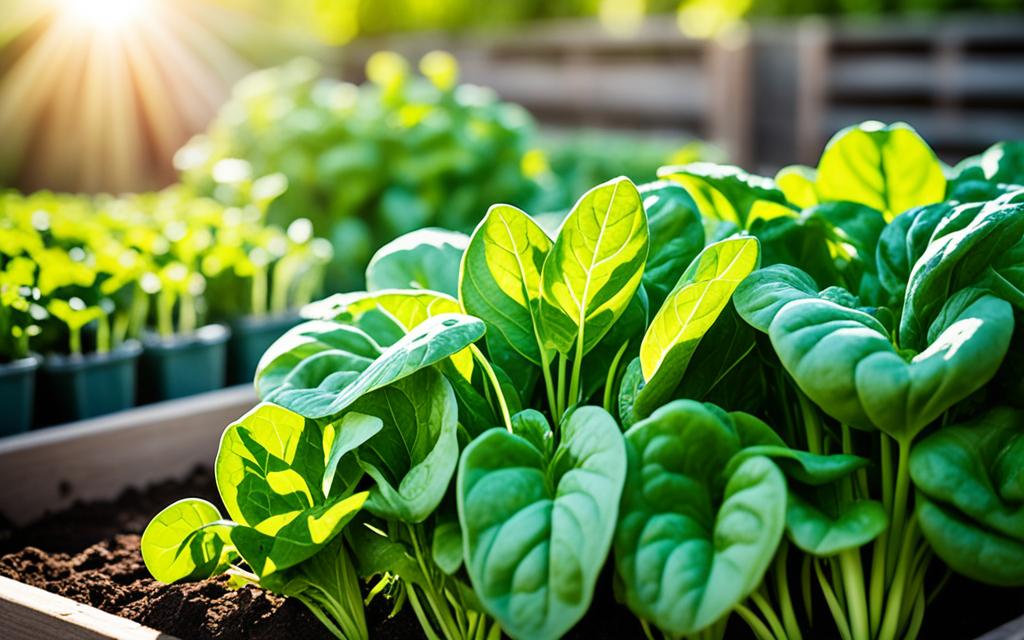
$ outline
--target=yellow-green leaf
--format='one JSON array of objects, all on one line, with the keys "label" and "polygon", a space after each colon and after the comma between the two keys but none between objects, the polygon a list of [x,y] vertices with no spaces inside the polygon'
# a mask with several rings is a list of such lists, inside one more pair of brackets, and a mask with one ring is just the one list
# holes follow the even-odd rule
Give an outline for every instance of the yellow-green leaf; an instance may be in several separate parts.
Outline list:
[{"label": "yellow-green leaf", "polygon": [[465,312],[483,319],[488,328],[488,347],[495,348],[491,338],[496,332],[517,352],[535,364],[544,365],[539,337],[539,305],[542,267],[553,242],[527,213],[508,205],[493,205],[473,234],[462,258],[459,288],[461,303]]},{"label": "yellow-green leaf", "polygon": [[580,199],[566,218],[543,266],[540,312],[544,342],[565,355],[576,345],[585,353],[596,345],[627,307],[641,281],[649,243],[647,221],[638,189],[628,178],[620,177],[595,187]]},{"label": "yellow-green leaf", "polygon": [[888,220],[911,208],[941,201],[945,197],[946,181],[941,166],[933,151],[912,127],[904,123],[885,124],[875,121],[869,121],[842,130],[835,135],[827,145],[819,162],[816,187],[822,201],[851,201],[861,203],[883,212]]},{"label": "yellow-green leaf", "polygon": [[753,237],[740,237],[720,241],[705,248],[689,266],[651,323],[641,345],[640,352],[641,369],[646,385],[637,393],[634,409],[641,418],[648,415],[668,398],[685,374],[688,363],[701,340],[729,302],[737,286],[759,265],[760,256],[758,240]]}]

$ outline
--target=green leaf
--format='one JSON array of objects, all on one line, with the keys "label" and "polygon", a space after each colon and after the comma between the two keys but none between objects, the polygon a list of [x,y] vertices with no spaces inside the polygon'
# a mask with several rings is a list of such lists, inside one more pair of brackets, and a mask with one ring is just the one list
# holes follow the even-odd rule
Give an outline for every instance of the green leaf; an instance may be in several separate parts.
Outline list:
[{"label": "green leaf", "polygon": [[801,165],[790,165],[779,170],[774,179],[777,187],[781,190],[788,202],[802,209],[806,209],[817,205],[820,201],[815,184],[817,177],[815,169]]},{"label": "green leaf", "polygon": [[734,166],[700,162],[685,165],[661,167],[657,176],[670,179],[682,185],[696,202],[702,215],[707,218],[734,224],[741,230],[747,229],[756,220],[792,216],[798,213],[788,201],[772,179],[750,174]]},{"label": "green leaf", "polygon": [[977,284],[994,262],[1019,241],[1024,233],[1024,203],[996,200],[982,205],[964,205],[957,207],[940,222],[924,252],[914,265],[908,279],[899,330],[900,346],[904,348],[923,349],[928,328],[950,295],[963,288]]},{"label": "green leaf", "polygon": [[[398,335],[381,346],[390,346],[428,319],[443,314],[457,314],[463,312],[459,302],[451,296],[435,291],[411,290],[383,290],[372,292],[357,292],[335,295],[306,307],[303,312],[307,317],[314,316],[323,319],[361,327],[376,314],[383,314],[400,328]],[[473,358],[470,350],[465,350],[452,356],[452,360],[461,374],[468,380],[472,378]]]},{"label": "green leaf", "polygon": [[851,201],[860,203],[881,211],[889,221],[900,213],[914,207],[942,201],[945,195],[946,181],[940,163],[931,149],[909,125],[902,123],[887,125],[873,120],[841,130],[828,142],[819,162],[816,185],[821,201]]},{"label": "green leaf", "polygon": [[758,365],[754,330],[738,316],[732,305],[727,305],[698,346],[691,359],[685,373],[673,393],[673,397],[711,402],[730,410],[760,408],[763,391],[762,375],[757,370]]},{"label": "green leaf", "polygon": [[1024,141],[1003,141],[995,144],[979,155],[964,159],[953,170],[954,177],[951,181],[950,188],[951,192],[971,182],[979,182],[987,184],[1011,184],[1020,185],[1024,184]]},{"label": "green leaf", "polygon": [[663,180],[638,186],[648,221],[650,248],[642,280],[643,285],[651,301],[651,308],[658,310],[684,270],[704,247],[705,234],[698,207],[685,189],[672,181]]},{"label": "green leaf", "polygon": [[902,306],[910,273],[917,261],[925,251],[938,224],[953,211],[954,205],[947,203],[940,203],[911,209],[900,214],[885,227],[880,236],[876,256],[876,261],[879,278],[882,285],[888,291],[891,302],[898,306]]},{"label": "green leaf", "polygon": [[463,564],[463,541],[460,527],[457,520],[447,520],[439,521],[433,530],[433,536],[431,544],[431,556],[435,564],[447,575],[454,575]]},{"label": "green leaf", "polygon": [[836,487],[828,486],[810,492],[811,497],[805,498],[798,492],[791,491],[788,497],[786,520],[788,535],[797,547],[806,552],[819,557],[833,556],[844,550],[858,548],[877,538],[888,526],[888,519],[882,505],[878,501],[864,500],[841,500],[836,495]]},{"label": "green leaf", "polygon": [[604,337],[584,358],[581,379],[582,398],[586,401],[607,383],[610,368],[625,343],[629,343],[619,358],[618,365],[623,369],[629,361],[638,355],[641,342],[648,323],[648,311],[649,303],[645,288],[642,284],[623,313]]},{"label": "green leaf", "polygon": [[741,448],[729,415],[692,401],[678,400],[662,407],[627,431],[628,472],[615,539],[615,565],[622,582],[625,602],[635,614],[672,635],[694,634],[725,617],[758,586],[773,558],[785,528],[786,481],[772,460],[759,456],[747,459],[728,475],[722,473],[731,457]]},{"label": "green leaf", "polygon": [[278,386],[263,395],[263,399],[290,409],[308,418],[323,418],[339,414],[364,394],[383,387],[458,353],[480,338],[485,331],[483,322],[473,317],[457,314],[443,314],[432,317],[418,325],[403,338],[385,350],[374,360],[368,363],[363,359],[353,359],[348,354],[329,351],[306,357],[296,364]]},{"label": "green leaf", "polygon": [[629,362],[623,375],[619,391],[618,406],[619,419],[623,430],[628,429],[640,419],[634,409],[637,396],[644,385],[644,381],[640,359],[637,357]]},{"label": "green leaf", "polygon": [[242,525],[231,529],[231,539],[241,555],[258,575],[263,576],[295,565],[312,556],[331,540],[360,509],[367,498],[367,492],[350,495],[351,491],[335,491],[328,497],[323,494],[328,457],[340,430],[365,423],[361,416],[347,416],[339,422],[323,426],[279,406],[262,403],[227,428],[222,438],[215,465],[215,474],[219,493],[232,520]]},{"label": "green leaf", "polygon": [[737,287],[733,297],[736,309],[740,315],[748,324],[762,332],[767,333],[771,322],[782,308],[789,302],[817,296],[818,287],[814,280],[800,269],[787,265],[771,265],[753,272]]},{"label": "green leaf", "polygon": [[[488,327],[487,345],[492,352],[506,344],[534,364],[545,365],[539,335],[539,306],[542,267],[552,245],[551,240],[529,215],[509,205],[493,205],[476,228],[462,257],[459,287],[460,299],[465,312],[482,318]],[[491,336],[499,336],[504,340],[497,344]]]},{"label": "green leaf", "polygon": [[147,526],[140,540],[140,548],[145,565],[156,580],[169,584],[181,581],[204,579],[223,573],[238,555],[230,541],[230,531],[232,524],[223,520],[217,508],[207,501],[195,498],[187,498],[173,503],[157,514]]},{"label": "green leaf", "polygon": [[435,369],[429,367],[362,397],[351,406],[352,411],[374,416],[384,423],[381,432],[359,449],[356,454],[360,465],[376,482],[366,503],[366,509],[383,518],[410,523],[421,522],[435,510],[446,492],[458,462],[457,417],[456,399],[451,384]]},{"label": "green leaf", "polygon": [[651,322],[640,346],[640,360],[646,384],[637,395],[634,409],[639,416],[647,416],[668,398],[684,376],[689,362],[698,345],[730,300],[734,290],[758,266],[759,254],[757,240],[748,236],[721,241],[706,247],[690,265]]},{"label": "green leaf", "polygon": [[366,272],[367,289],[372,292],[389,289],[423,289],[437,291],[454,297],[458,295],[459,264],[469,239],[465,234],[433,228],[425,228],[401,236],[379,249],[367,265]]},{"label": "green leaf", "polygon": [[512,638],[560,638],[588,611],[597,578],[606,559],[614,530],[626,464],[622,435],[611,416],[597,407],[583,407],[572,412],[562,426],[562,440],[550,459],[527,440],[498,428],[488,432],[466,447],[458,471],[457,494],[460,520],[463,531],[467,569],[479,599]]},{"label": "green leaf", "polygon": [[[907,361],[891,342],[885,329],[873,316],[790,288],[781,282],[773,291],[775,300],[789,300],[783,304],[761,301],[760,308],[776,310],[769,327],[769,337],[783,365],[803,392],[827,413],[846,425],[862,429],[878,428],[897,439],[911,438],[951,406],[984,385],[996,372],[1006,352],[1013,329],[1013,311],[1006,302],[986,295],[964,309],[928,348]],[[754,314],[741,303],[739,312]]]},{"label": "green leaf", "polygon": [[994,408],[971,422],[943,427],[914,446],[910,461],[910,473],[918,492],[917,516],[922,532],[937,554],[953,569],[978,581],[1005,586],[1024,586],[1024,438],[1024,412],[1005,408]]},{"label": "green leaf", "polygon": [[566,355],[576,346],[585,354],[597,344],[627,307],[641,281],[648,250],[647,220],[638,190],[627,178],[619,178],[595,187],[580,199],[565,220],[543,266],[540,310],[543,337],[547,345]]},{"label": "green leaf", "polygon": [[293,327],[273,343],[260,359],[255,376],[255,386],[258,395],[263,399],[281,387],[297,366],[308,359],[320,356],[328,357],[336,363],[345,361],[344,369],[363,370],[381,354],[381,348],[375,340],[358,328],[320,320],[313,320]]}]

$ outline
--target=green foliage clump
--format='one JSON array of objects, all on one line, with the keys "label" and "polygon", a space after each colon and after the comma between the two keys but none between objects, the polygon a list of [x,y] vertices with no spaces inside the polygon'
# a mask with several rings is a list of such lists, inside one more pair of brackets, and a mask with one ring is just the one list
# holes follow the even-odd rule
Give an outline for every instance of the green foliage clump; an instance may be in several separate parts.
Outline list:
[{"label": "green foliage clump", "polygon": [[226,573],[304,602],[338,638],[366,638],[359,578],[372,582],[371,597],[388,597],[396,610],[409,605],[429,638],[559,638],[587,615],[604,570],[614,575],[615,598],[636,615],[645,636],[723,638],[730,620],[746,624],[759,640],[831,637],[858,640],[918,638],[943,566],[977,581],[1024,587],[1024,413],[1020,404],[1024,305],[1024,182],[1012,143],[998,146],[947,174],[926,143],[908,125],[869,122],[838,132],[815,167],[788,167],[773,179],[705,162],[664,167],[661,181],[639,186],[621,176],[586,191],[551,235],[527,213],[506,203],[492,206],[471,235],[429,229],[413,232],[383,248],[369,264],[366,291],[338,294],[306,307],[306,320],[267,350],[255,378],[262,404],[227,429],[217,460],[217,482],[230,519],[198,499],[173,504],[152,521],[142,540],[144,558],[154,577],[169,582]]},{"label": "green foliage clump", "polygon": [[367,63],[368,82],[361,86],[320,77],[320,69],[312,60],[300,59],[281,67],[260,71],[242,80],[207,132],[194,139],[175,156],[185,184],[231,205],[239,198],[237,183],[277,172],[287,177],[288,189],[268,207],[268,221],[284,226],[299,217],[312,219],[314,231],[345,250],[337,252],[328,277],[341,289],[359,285],[363,268],[373,251],[399,235],[428,225],[469,231],[492,201],[523,203],[531,197],[537,185],[525,172],[522,161],[532,139],[533,119],[518,105],[499,101],[491,90],[458,82],[458,69],[453,57],[439,51],[424,56],[419,65],[424,78],[412,74],[406,60],[391,52],[378,52]]}]

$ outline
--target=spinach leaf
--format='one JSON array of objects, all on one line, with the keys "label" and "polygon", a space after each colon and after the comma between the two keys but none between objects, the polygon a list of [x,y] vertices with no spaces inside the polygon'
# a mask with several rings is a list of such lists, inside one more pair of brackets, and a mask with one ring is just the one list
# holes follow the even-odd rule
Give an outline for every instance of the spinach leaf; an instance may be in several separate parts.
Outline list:
[{"label": "spinach leaf", "polygon": [[426,228],[404,234],[380,248],[373,256],[366,268],[367,291],[378,291],[388,289],[424,289],[436,291],[452,296],[458,295],[459,265],[469,239],[465,234],[433,228]]},{"label": "spinach leaf", "polygon": [[650,248],[643,275],[642,282],[650,299],[651,308],[658,310],[677,281],[679,276],[704,247],[705,235],[698,206],[686,190],[674,182],[663,180],[638,186],[648,221]]},{"label": "spinach leaf", "polygon": [[381,388],[415,372],[445,359],[461,351],[480,338],[484,332],[484,324],[479,319],[459,314],[442,314],[428,319],[418,325],[400,340],[380,353],[376,359],[354,358],[349,353],[338,350],[320,352],[306,357],[289,355],[298,361],[276,387],[261,390],[263,400],[288,408],[308,418],[318,419],[338,415],[365,393]]},{"label": "spinach leaf", "polygon": [[911,452],[910,473],[918,492],[917,516],[922,532],[937,554],[953,569],[981,582],[1006,586],[1024,586],[1024,438],[1024,412],[1003,408],[994,408],[971,422],[943,427],[916,444]]},{"label": "spinach leaf", "polygon": [[941,165],[931,149],[910,126],[904,123],[886,124],[870,121],[841,130],[828,143],[820,159],[817,173],[816,188],[823,201],[850,201],[863,204],[880,211],[890,220],[900,213],[914,207],[942,201],[945,195],[946,182]]},{"label": "spinach leaf", "polygon": [[663,167],[657,172],[659,177],[667,178],[679,183],[685,188],[697,204],[702,215],[706,218],[732,224],[741,230],[749,229],[755,220],[798,215],[797,211],[786,199],[773,180],[748,173],[737,167],[703,162]]},{"label": "spinach leaf", "polygon": [[730,459],[742,448],[730,415],[693,401],[679,399],[658,409],[648,418],[634,425],[626,434],[628,469],[615,541],[615,566],[622,581],[624,601],[636,614],[671,635],[694,634],[726,616],[759,585],[781,539],[785,527],[786,485],[782,472],[769,458],[754,455],[724,474]]},{"label": "spinach leaf", "polygon": [[816,187],[817,175],[816,169],[802,165],[789,165],[779,170],[774,179],[776,185],[783,193],[787,201],[803,209],[807,209],[819,204],[820,200]]},{"label": "spinach leaf", "polygon": [[228,569],[238,555],[230,539],[232,524],[224,520],[216,506],[205,500],[194,498],[186,498],[173,503],[157,514],[146,528],[140,541],[140,548],[145,565],[156,580],[169,584],[181,581],[199,580],[221,574]]},{"label": "spinach leaf", "polygon": [[351,411],[376,417],[382,425],[379,433],[358,449],[356,455],[360,465],[376,483],[366,502],[365,508],[379,517],[410,523],[422,522],[435,510],[446,492],[458,462],[457,411],[455,394],[447,379],[434,368],[426,368],[362,397],[352,404]]},{"label": "spinach leaf", "polygon": [[593,348],[610,329],[625,310],[640,284],[648,251],[647,221],[640,195],[632,182],[625,178],[618,178],[594,188],[580,199],[561,225],[558,235],[543,265],[540,310],[545,344],[566,356],[575,347],[579,359]]},{"label": "spinach leaf", "polygon": [[473,233],[462,259],[459,287],[460,300],[465,311],[483,319],[488,328],[487,344],[492,357],[507,346],[535,365],[546,365],[540,335],[539,305],[541,286],[541,272],[552,243],[543,230],[526,213],[507,205],[494,205]]},{"label": "spinach leaf", "polygon": [[640,346],[640,358],[643,375],[646,383],[636,396],[634,410],[640,417],[648,415],[668,398],[684,376],[690,359],[704,336],[729,302],[733,292],[743,279],[758,267],[759,247],[757,239],[742,237],[717,242],[705,248],[686,270],[651,323]]},{"label": "spinach leaf", "polygon": [[475,590],[484,606],[499,620],[506,633],[515,638],[558,638],[571,628],[588,609],[598,575],[607,557],[618,513],[618,504],[626,469],[626,457],[621,433],[611,416],[597,407],[581,407],[572,412],[561,426],[561,441],[552,456],[535,446],[536,437],[525,438],[500,429],[489,430],[466,448],[459,466],[457,492],[460,521],[464,536],[466,565]]},{"label": "spinach leaf", "polygon": [[[349,482],[332,486],[329,495],[324,493],[325,475],[334,445],[350,450],[373,435],[381,426],[376,418],[352,412],[345,415],[340,421],[323,426],[279,406],[263,403],[229,426],[223,436],[214,467],[218,490],[231,519],[240,525],[231,529],[231,541],[256,574],[262,577],[295,565],[314,555],[335,536],[362,507],[368,496],[367,492],[351,493],[359,474],[346,478]],[[354,428],[361,435],[355,440],[341,435]],[[365,428],[366,421],[377,422]]]}]

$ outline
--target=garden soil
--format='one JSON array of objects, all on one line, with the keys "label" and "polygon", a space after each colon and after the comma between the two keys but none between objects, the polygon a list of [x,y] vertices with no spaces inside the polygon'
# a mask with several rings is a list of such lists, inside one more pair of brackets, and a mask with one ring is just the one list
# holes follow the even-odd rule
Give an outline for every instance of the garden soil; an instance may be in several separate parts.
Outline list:
[{"label": "garden soil", "polygon": [[[151,517],[172,502],[185,497],[199,497],[220,504],[211,472],[198,468],[186,480],[161,483],[141,491],[130,489],[113,501],[76,504],[63,512],[47,516],[26,528],[16,529],[0,518],[0,575],[56,593],[184,639],[311,640],[330,637],[316,619],[299,602],[284,599],[251,586],[231,589],[225,577],[178,585],[163,585],[151,579],[138,551],[140,536]],[[928,624],[920,637],[972,638],[1024,612],[1024,590],[998,590],[954,579],[930,607]],[[567,637],[574,640],[619,640],[644,637],[640,627],[625,608],[613,601],[611,578],[607,570],[598,586],[591,612]],[[408,608],[388,619],[389,603],[377,597],[366,611],[371,638],[387,640],[423,638],[417,622]],[[726,638],[748,638],[745,627],[732,624]]]}]

